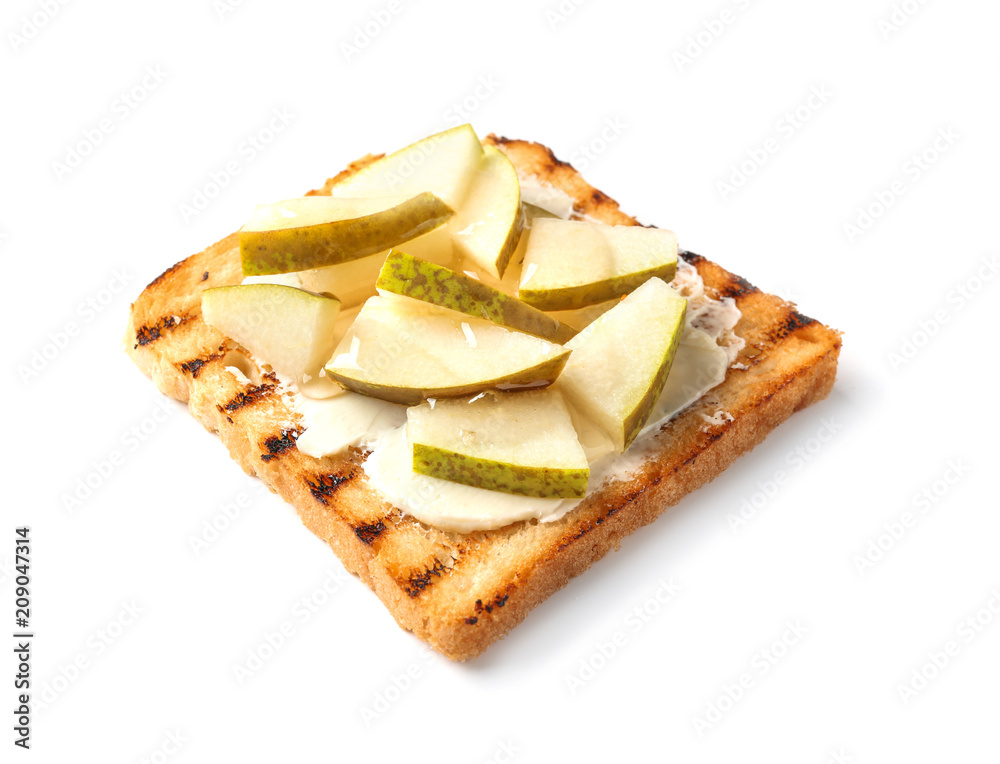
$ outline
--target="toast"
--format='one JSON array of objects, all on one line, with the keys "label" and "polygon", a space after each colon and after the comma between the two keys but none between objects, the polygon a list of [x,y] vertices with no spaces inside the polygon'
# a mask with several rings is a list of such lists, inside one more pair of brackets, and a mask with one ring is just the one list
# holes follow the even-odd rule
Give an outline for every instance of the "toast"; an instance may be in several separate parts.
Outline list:
[{"label": "toast", "polygon": [[[175,265],[151,282],[132,305],[125,345],[130,357],[164,394],[188,403],[191,412],[209,431],[217,433],[245,472],[254,475],[296,508],[305,526],[330,545],[344,564],[376,593],[400,624],[451,660],[474,658],[518,624],[530,610],[688,493],[710,481],[794,412],[827,396],[833,386],[841,342],[839,333],[797,311],[796,306],[765,292],[701,256],[688,252],[682,256],[698,270],[711,297],[732,297],[743,314],[734,332],[747,342],[719,387],[666,423],[654,437],[645,462],[630,478],[608,481],[562,518],[551,522],[518,522],[494,531],[460,534],[427,527],[389,505],[370,485],[361,466],[366,454],[354,449],[339,456],[315,459],[296,450],[296,437],[301,429],[274,376],[259,369],[240,347],[200,319],[200,291],[205,288],[239,283],[242,278],[237,234],[233,234]],[[530,175],[567,193],[575,202],[575,215],[618,225],[638,223],[543,145],[489,135],[484,142],[504,150],[521,175]],[[357,161],[312,194],[327,194],[335,183],[379,157],[369,156]],[[732,417],[709,417],[721,409]]]}]

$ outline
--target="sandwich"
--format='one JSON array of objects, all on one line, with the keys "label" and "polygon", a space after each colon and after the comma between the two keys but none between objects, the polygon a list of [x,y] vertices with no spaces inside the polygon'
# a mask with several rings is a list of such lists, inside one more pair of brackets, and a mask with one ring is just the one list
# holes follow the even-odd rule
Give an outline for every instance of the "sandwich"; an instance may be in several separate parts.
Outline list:
[{"label": "sandwich", "polygon": [[170,267],[146,287],[131,306],[125,342],[126,352],[162,393],[188,404],[191,414],[221,439],[236,462],[295,508],[306,527],[331,546],[346,568],[371,587],[400,625],[452,660],[469,660],[506,635],[535,607],[690,492],[709,482],[793,413],[827,396],[834,385],[841,334],[708,259],[680,247],[673,232],[641,225],[544,145],[490,135],[481,141],[463,125],[388,155],[367,155],[301,198],[259,207],[244,228]]}]

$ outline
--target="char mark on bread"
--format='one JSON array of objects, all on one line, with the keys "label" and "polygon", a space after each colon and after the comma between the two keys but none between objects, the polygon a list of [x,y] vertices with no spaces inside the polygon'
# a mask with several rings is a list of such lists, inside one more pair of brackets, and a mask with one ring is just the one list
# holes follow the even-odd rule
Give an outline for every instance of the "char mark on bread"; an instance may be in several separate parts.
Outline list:
[{"label": "char mark on bread", "polygon": [[400,582],[403,589],[410,598],[414,598],[420,595],[430,588],[434,582],[438,580],[446,573],[450,572],[452,568],[446,567],[441,560],[436,559],[433,566],[424,570],[422,573],[412,575],[404,581]]},{"label": "char mark on bread", "polygon": [[220,409],[231,414],[246,407],[252,406],[274,395],[277,389],[275,384],[271,383],[264,383],[260,385],[251,385],[224,404]]},{"label": "char mark on bread", "polygon": [[354,533],[362,542],[370,546],[386,529],[384,522],[380,520],[374,523],[354,526]]},{"label": "char mark on bread", "polygon": [[215,360],[223,357],[223,353],[220,352],[216,353],[211,353],[206,355],[193,358],[187,361],[181,362],[176,364],[177,368],[186,374],[190,374],[193,378],[197,379],[206,365]]},{"label": "char mark on bread", "polygon": [[329,506],[329,500],[342,486],[355,478],[356,472],[352,470],[346,474],[332,474],[334,473],[316,475],[311,478],[307,477],[305,481],[315,499],[324,506]]},{"label": "char mark on bread", "polygon": [[297,438],[302,430],[297,429],[282,430],[279,435],[271,436],[265,440],[264,445],[267,449],[267,453],[261,454],[261,460],[265,462],[269,462],[290,449],[295,447]]},{"label": "char mark on bread", "polygon": [[[571,164],[557,158],[551,149],[545,146],[538,144],[534,144],[544,153],[544,163],[549,171],[559,168],[563,168],[574,169]],[[498,147],[528,143],[519,139],[512,139],[502,136],[491,135],[486,139]]]},{"label": "char mark on bread", "polygon": [[777,325],[770,334],[770,338],[772,342],[776,342],[786,337],[796,331],[807,326],[818,323],[815,319],[809,317],[790,307],[787,314],[782,322]]},{"label": "char mark on bread", "polygon": [[155,323],[143,325],[135,333],[136,343],[132,348],[135,349],[140,346],[147,346],[161,339],[166,333],[171,331],[192,318],[189,314],[185,314],[178,317],[172,315],[160,317]]},{"label": "char mark on bread", "polygon": [[165,270],[151,282],[147,287],[148,290],[159,285],[169,276],[181,268],[187,260],[181,260]]},{"label": "char mark on bread", "polygon": [[515,585],[510,584],[502,595],[498,594],[492,601],[486,604],[480,599],[475,602],[475,610],[477,614],[484,611],[488,614],[493,612],[494,608],[502,608],[506,604],[509,597],[508,591]]},{"label": "char mark on bread", "polygon": [[736,299],[744,295],[760,291],[758,288],[747,280],[735,274],[730,274],[728,282],[718,288],[718,296],[720,299],[725,298],[731,298]]}]

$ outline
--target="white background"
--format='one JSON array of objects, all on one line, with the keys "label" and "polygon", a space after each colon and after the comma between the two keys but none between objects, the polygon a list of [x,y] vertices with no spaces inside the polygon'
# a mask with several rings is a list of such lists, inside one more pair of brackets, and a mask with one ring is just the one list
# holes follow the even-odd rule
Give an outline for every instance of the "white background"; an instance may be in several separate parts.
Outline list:
[{"label": "white background", "polygon": [[[988,1],[807,3],[781,0],[671,4],[624,2],[481,3],[410,0],[343,4],[206,1],[165,4],[10,0],[0,15],[3,122],[0,251],[5,270],[5,498],[0,539],[0,633],[13,631],[13,528],[31,525],[35,693],[31,752],[14,749],[11,647],[2,646],[2,761],[503,761],[997,761],[1000,756],[1000,565],[998,561],[996,360],[997,240],[999,6]],[[426,653],[279,499],[260,490],[180,405],[165,401],[120,350],[129,302],[166,267],[240,227],[255,203],[300,195],[366,152],[390,150],[468,118],[479,131],[543,141],[641,220],[678,230],[683,247],[704,254],[845,333],[839,380],[829,399],[796,415],[747,456],[542,605],[506,639],[466,666]],[[203,210],[185,217],[182,209],[233,159],[239,171]],[[239,516],[199,554],[191,543],[241,501]],[[248,148],[277,110],[292,116],[261,150]],[[321,590],[325,579],[337,590],[306,621],[297,603]],[[234,670],[261,648],[270,659],[241,683]],[[274,652],[264,639],[287,622],[293,634]],[[667,605],[655,603],[661,579],[681,588]],[[738,189],[722,188],[744,159],[749,176]],[[66,500],[87,480],[100,485],[74,507]],[[909,512],[913,526],[883,536]],[[943,669],[932,662],[954,642]]]}]

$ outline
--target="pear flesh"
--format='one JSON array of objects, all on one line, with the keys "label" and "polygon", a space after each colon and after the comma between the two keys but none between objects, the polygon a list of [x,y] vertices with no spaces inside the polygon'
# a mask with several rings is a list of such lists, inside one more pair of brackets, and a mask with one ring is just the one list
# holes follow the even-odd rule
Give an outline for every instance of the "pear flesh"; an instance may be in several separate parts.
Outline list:
[{"label": "pear flesh", "polygon": [[558,387],[574,407],[600,427],[611,439],[616,449],[622,453],[641,431],[663,390],[684,329],[687,301],[661,279],[651,278],[614,307],[597,319],[566,344],[573,352],[558,382]]},{"label": "pear flesh", "polygon": [[493,278],[501,279],[518,245],[525,221],[525,214],[521,207],[519,179],[511,162],[501,151],[491,146],[487,146],[478,171],[465,198],[457,209],[455,217],[447,225],[453,233],[453,242],[457,252],[487,271]]},{"label": "pear flesh", "polygon": [[554,381],[565,365],[570,352],[560,345],[477,318],[404,297],[388,294],[369,298],[325,367],[326,373],[350,390],[392,402],[414,405],[425,399],[462,396],[493,388],[504,389],[543,387]]},{"label": "pear flesh", "polygon": [[307,290],[319,293],[331,293],[341,300],[343,308],[359,306],[376,294],[375,282],[384,263],[386,252],[382,252],[343,263],[312,269],[304,270],[296,274],[302,287]]},{"label": "pear flesh", "polygon": [[569,412],[559,393],[552,390],[523,392],[487,392],[470,399],[437,400],[407,409],[407,437],[413,448],[413,468],[415,472],[444,480],[506,493],[542,498],[582,498],[586,493],[589,476],[588,462],[570,418]]},{"label": "pear flesh", "polygon": [[340,310],[340,301],[328,296],[314,294],[294,287],[274,284],[247,284],[206,289],[202,293],[202,314],[203,320],[243,346],[255,357],[268,364],[277,372],[300,382],[308,375],[317,376],[335,347],[334,329]]},{"label": "pear flesh", "polygon": [[564,343],[575,335],[576,331],[552,317],[472,277],[399,251],[393,251],[386,258],[376,284],[378,289],[423,301],[479,318],[483,318],[500,325],[558,343]]},{"label": "pear flesh", "polygon": [[520,185],[516,171],[502,151],[490,146],[483,147],[471,126],[466,124],[441,132],[375,161],[333,186],[330,193],[336,197],[366,197],[393,194],[415,194],[429,190],[454,209],[456,214],[446,227],[417,238],[409,248],[421,256],[436,262],[447,262],[454,251],[499,280],[518,246],[524,222],[520,201]]},{"label": "pear flesh", "polygon": [[428,137],[387,156],[380,158],[334,185],[331,190],[333,197],[362,198],[399,194],[412,196],[428,190],[454,209],[458,209],[465,198],[484,155],[483,147],[471,125],[465,124]]},{"label": "pear flesh", "polygon": [[589,222],[542,218],[533,221],[527,243],[521,273],[518,296],[521,300],[541,310],[554,311],[576,309],[620,297],[654,276],[668,282],[675,276],[677,260],[677,237],[672,231],[638,226],[610,226]]},{"label": "pear flesh", "polygon": [[358,199],[345,199],[322,196],[305,197],[258,207],[238,235],[244,276],[274,274],[300,271],[348,262],[383,251],[427,233],[444,224],[455,212],[433,193],[423,192],[408,198],[399,196]]}]

